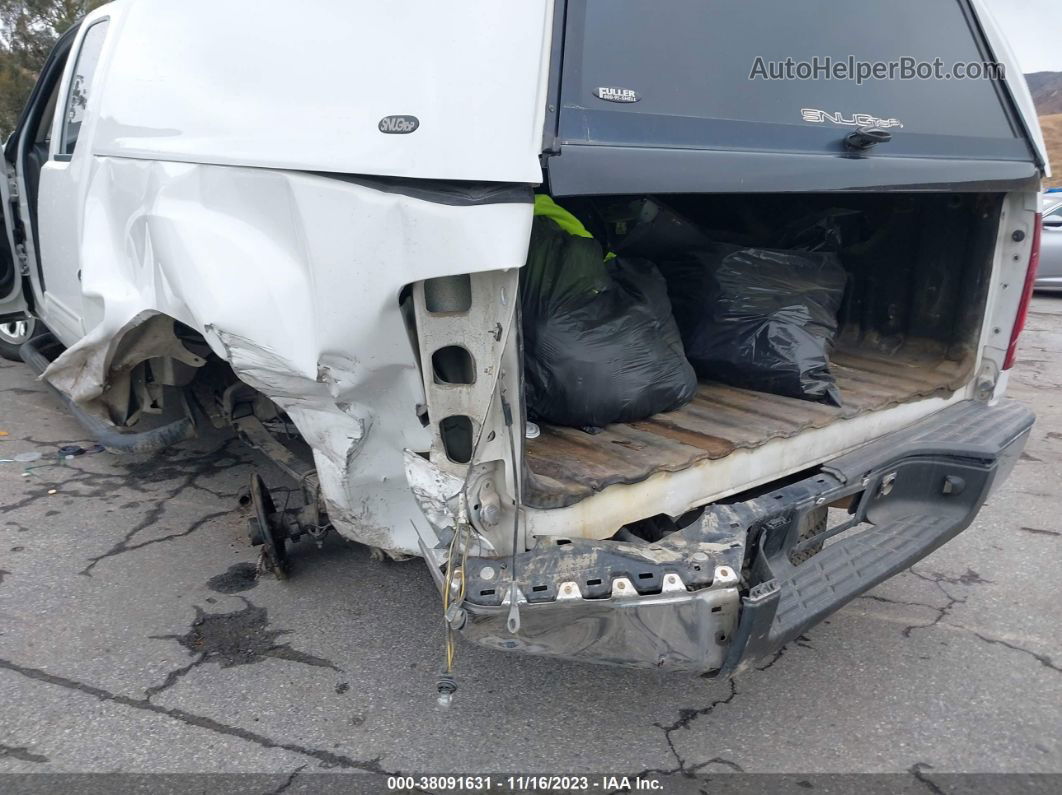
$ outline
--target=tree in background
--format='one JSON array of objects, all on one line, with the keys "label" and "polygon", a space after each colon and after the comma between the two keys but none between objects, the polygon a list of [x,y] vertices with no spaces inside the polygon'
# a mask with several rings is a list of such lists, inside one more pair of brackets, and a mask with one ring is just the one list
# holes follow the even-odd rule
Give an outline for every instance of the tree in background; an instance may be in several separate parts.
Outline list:
[{"label": "tree in background", "polygon": [[102,4],[106,0],[0,0],[0,134],[5,138],[13,129],[20,113],[35,83],[38,74],[58,37],[89,11]]}]

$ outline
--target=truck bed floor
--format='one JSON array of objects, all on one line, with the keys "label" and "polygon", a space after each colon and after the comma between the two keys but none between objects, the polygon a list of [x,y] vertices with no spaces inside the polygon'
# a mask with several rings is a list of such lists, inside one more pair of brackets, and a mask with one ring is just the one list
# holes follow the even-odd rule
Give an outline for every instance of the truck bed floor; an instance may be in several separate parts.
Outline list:
[{"label": "truck bed floor", "polygon": [[594,436],[579,429],[541,424],[541,436],[527,442],[526,462],[532,474],[525,489],[524,502],[534,508],[563,508],[611,485],[637,483],[660,471],[677,472],[705,459],[721,459],[740,448],[756,448],[773,439],[791,437],[807,429],[820,427],[869,412],[935,396],[948,396],[968,380],[972,363],[952,361],[933,355],[904,352],[891,355],[846,349],[834,351],[830,365],[843,397],[843,408],[741,389],[712,382],[702,382],[695,400],[677,411],[660,414],[641,422],[609,426]]}]

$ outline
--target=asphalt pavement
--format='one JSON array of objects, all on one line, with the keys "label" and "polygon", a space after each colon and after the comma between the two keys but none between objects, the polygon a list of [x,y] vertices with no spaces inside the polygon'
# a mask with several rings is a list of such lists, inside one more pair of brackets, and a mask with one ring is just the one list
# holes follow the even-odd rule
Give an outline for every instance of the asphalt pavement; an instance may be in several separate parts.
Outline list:
[{"label": "asphalt pavement", "polygon": [[498,653],[459,643],[457,663],[459,690],[448,711],[435,706],[434,686],[443,651],[439,601],[422,562],[377,562],[366,548],[333,538],[321,550],[306,541],[294,549],[291,579],[255,578],[256,551],[247,541],[245,512],[235,498],[261,460],[233,439],[221,436],[185,444],[156,458],[128,459],[101,452],[56,464],[55,451],[65,443],[91,443],[55,397],[23,365],[0,361],[0,459],[41,451],[38,461],[0,463],[0,773],[274,773],[270,790],[291,789],[312,773],[614,773],[677,783],[702,782],[727,773],[897,773],[923,791],[942,791],[948,773],[1062,773],[1062,490],[1062,297],[1036,297],[1009,394],[1032,405],[1040,418],[1015,473],[970,529],[910,570],[857,600],[753,671],[730,680],[620,670]]}]

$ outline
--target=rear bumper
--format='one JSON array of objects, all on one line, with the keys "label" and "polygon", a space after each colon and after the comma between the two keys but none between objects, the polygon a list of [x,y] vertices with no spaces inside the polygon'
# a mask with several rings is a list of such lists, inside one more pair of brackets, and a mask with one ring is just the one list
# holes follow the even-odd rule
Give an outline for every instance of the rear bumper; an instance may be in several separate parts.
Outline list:
[{"label": "rear bumper", "polygon": [[[463,635],[476,642],[497,649],[624,666],[727,674],[772,653],[856,597],[923,558],[969,526],[993,488],[1004,481],[1024,447],[1035,416],[1013,400],[991,406],[969,400],[825,464],[811,476],[741,502],[710,506],[699,521],[653,545],[577,540],[518,555],[516,584],[521,626],[514,634],[507,629],[510,580],[497,559],[469,559]],[[789,562],[804,516],[820,507],[850,502],[850,535],[839,536],[800,566]]]}]

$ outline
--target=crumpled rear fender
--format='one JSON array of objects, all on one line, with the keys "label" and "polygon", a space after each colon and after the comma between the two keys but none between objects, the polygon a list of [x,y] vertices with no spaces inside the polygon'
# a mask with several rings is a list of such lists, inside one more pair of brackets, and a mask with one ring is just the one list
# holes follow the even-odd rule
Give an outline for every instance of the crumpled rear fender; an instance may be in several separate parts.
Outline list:
[{"label": "crumpled rear fender", "polygon": [[242,380],[265,394],[286,410],[312,448],[331,519],[342,535],[401,555],[418,553],[417,535],[410,521],[424,521],[404,479],[403,449],[428,451],[432,439],[416,415],[425,389],[399,306],[400,291],[410,283],[437,276],[519,268],[525,261],[532,215],[530,189],[491,194],[483,202],[470,193],[432,195],[431,186],[420,185],[411,196],[391,184],[296,172],[98,157],[87,199],[81,246],[86,335],[58,358],[43,377],[79,403],[97,399],[107,383],[108,367],[123,334],[149,317],[162,313],[199,331]]}]

